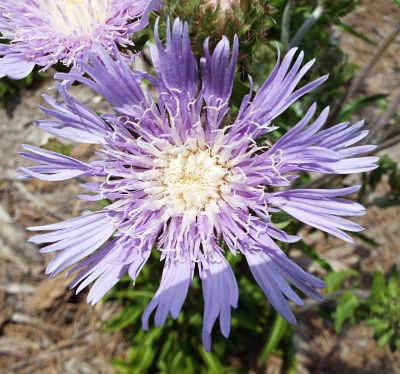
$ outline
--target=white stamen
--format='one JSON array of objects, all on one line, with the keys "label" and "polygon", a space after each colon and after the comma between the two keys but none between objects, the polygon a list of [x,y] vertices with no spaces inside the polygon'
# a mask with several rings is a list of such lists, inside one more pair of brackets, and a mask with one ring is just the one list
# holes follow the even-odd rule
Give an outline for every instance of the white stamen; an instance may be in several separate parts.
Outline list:
[{"label": "white stamen", "polygon": [[166,157],[154,164],[160,167],[161,175],[158,179],[157,189],[145,191],[149,193],[155,192],[160,193],[162,189],[164,197],[162,200],[167,207],[168,213],[172,216],[183,215],[185,223],[189,224],[195,220],[197,213],[209,215],[216,212],[219,208],[216,202],[222,195],[227,186],[230,173],[224,164],[220,162],[217,156],[212,156],[210,150],[203,150],[199,148],[195,140],[189,141],[187,145],[178,147]]},{"label": "white stamen", "polygon": [[54,28],[55,33],[64,36],[72,37],[75,36],[80,37],[93,35],[97,27],[107,22],[109,15],[109,7],[111,0],[39,0],[38,4],[45,16],[47,16],[49,24]]}]

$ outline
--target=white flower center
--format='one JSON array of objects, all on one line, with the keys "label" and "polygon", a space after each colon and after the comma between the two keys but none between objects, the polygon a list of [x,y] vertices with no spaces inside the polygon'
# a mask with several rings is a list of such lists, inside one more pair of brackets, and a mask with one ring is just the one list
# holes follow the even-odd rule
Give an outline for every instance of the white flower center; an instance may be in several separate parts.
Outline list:
[{"label": "white flower center", "polygon": [[49,24],[54,30],[55,32],[64,36],[75,36],[79,37],[92,35],[98,26],[107,22],[109,16],[108,11],[111,0],[39,0],[39,5],[48,20]]},{"label": "white flower center", "polygon": [[227,182],[223,179],[228,175],[228,171],[223,165],[219,163],[217,157],[211,155],[209,150],[198,150],[193,152],[187,150],[177,155],[171,155],[166,159],[161,160],[163,165],[161,175],[159,179],[161,189],[167,204],[172,212],[176,214],[181,214],[189,212],[197,212],[205,209],[210,205],[214,205],[216,199],[220,198],[222,188]]}]

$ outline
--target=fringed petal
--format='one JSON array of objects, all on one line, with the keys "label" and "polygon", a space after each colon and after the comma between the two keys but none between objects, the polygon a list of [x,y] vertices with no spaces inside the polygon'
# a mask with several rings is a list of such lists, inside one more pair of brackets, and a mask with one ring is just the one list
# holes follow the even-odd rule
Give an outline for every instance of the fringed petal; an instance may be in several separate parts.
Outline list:
[{"label": "fringed petal", "polygon": [[160,286],[152,300],[144,312],[142,318],[143,328],[148,331],[149,327],[149,318],[153,311],[156,310],[154,321],[157,327],[163,325],[169,313],[175,320],[179,314],[187,294],[193,275],[193,264],[189,261],[175,261],[177,260],[166,258]]},{"label": "fringed petal", "polygon": [[200,275],[202,282],[204,300],[203,335],[203,345],[207,351],[211,351],[211,332],[218,317],[220,321],[220,328],[223,336],[228,337],[230,330],[231,308],[236,308],[238,300],[238,288],[234,274],[229,264],[221,254],[220,258],[213,260],[205,260],[202,264]]}]

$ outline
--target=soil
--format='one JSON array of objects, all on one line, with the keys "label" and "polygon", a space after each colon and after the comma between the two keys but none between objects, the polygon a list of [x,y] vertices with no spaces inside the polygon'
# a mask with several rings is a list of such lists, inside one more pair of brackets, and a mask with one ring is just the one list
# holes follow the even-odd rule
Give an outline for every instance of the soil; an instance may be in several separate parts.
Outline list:
[{"label": "soil", "polygon": [[[22,142],[39,146],[47,144],[48,136],[32,125],[32,121],[45,117],[38,110],[37,103],[44,104],[40,93],[49,91],[54,83],[50,80],[45,82],[34,91],[24,91],[12,115],[3,110],[1,114],[0,133],[2,156],[0,160],[0,260],[0,372],[5,374],[14,373],[101,373],[108,374],[114,372],[110,364],[111,358],[115,356],[123,357],[127,348],[120,334],[105,333],[102,322],[108,319],[117,312],[117,306],[107,302],[100,302],[94,308],[86,303],[85,293],[77,296],[67,288],[71,279],[60,276],[54,279],[48,279],[44,272],[50,256],[39,255],[36,248],[27,242],[29,235],[25,227],[54,222],[71,217],[91,208],[74,197],[81,190],[77,182],[68,182],[50,183],[34,180],[19,180],[15,168],[25,163],[18,155]],[[72,149],[73,155],[84,159],[93,155],[93,148],[83,145],[79,145]],[[97,102],[88,91],[80,90],[78,94],[83,101],[91,101],[98,106]]]}]

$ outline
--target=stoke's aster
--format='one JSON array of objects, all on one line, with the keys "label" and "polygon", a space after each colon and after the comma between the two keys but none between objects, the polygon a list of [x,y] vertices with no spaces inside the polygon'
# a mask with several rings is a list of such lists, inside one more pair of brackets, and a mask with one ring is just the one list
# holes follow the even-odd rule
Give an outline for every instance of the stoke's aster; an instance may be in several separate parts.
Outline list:
[{"label": "stoke's aster", "polygon": [[291,243],[299,239],[278,229],[271,220],[275,212],[283,211],[303,222],[347,241],[352,239],[345,231],[356,232],[362,230],[361,226],[341,217],[363,215],[364,207],[341,197],[358,191],[358,186],[339,189],[290,189],[290,182],[304,171],[341,174],[367,171],[376,167],[377,158],[359,156],[372,150],[373,146],[352,146],[367,135],[360,122],[354,125],[345,122],[322,131],[329,109],[315,117],[316,105],[310,107],[302,120],[272,146],[265,145],[266,134],[275,129],[271,122],[299,98],[324,82],[328,77],[323,77],[301,87],[296,87],[315,61],[311,61],[302,66],[303,54],[293,49],[278,64],[253,98],[250,92],[244,98],[235,120],[228,115],[239,42],[234,40],[231,53],[228,40],[223,37],[211,55],[206,40],[199,70],[196,59],[191,51],[187,26],[176,19],[171,30],[168,25],[166,47],[159,39],[156,26],[156,45],[150,49],[156,77],[130,69],[121,57],[110,57],[102,48],[86,62],[79,62],[79,68],[87,74],[57,74],[60,80],[76,80],[88,86],[111,103],[116,112],[99,116],[69,94],[61,83],[58,88],[63,102],[46,97],[52,108],[42,109],[54,119],[38,121],[38,127],[64,139],[98,145],[98,160],[91,162],[83,162],[60,154],[29,146],[23,156],[41,165],[20,169],[26,176],[53,181],[77,177],[95,177],[92,181],[82,185],[90,192],[79,197],[89,201],[107,199],[112,203],[102,210],[55,224],[30,229],[49,232],[31,238],[34,243],[45,244],[41,252],[59,252],[48,265],[47,272],[53,277],[73,265],[69,272],[79,272],[71,286],[79,291],[94,281],[87,300],[94,304],[127,273],[134,281],[154,250],[159,251],[165,264],[160,286],[143,315],[143,327],[148,329],[150,315],[155,311],[155,325],[161,326],[169,314],[177,319],[196,269],[201,279],[204,297],[203,343],[210,350],[212,328],[218,317],[223,336],[229,335],[231,309],[238,305],[238,288],[233,272],[225,257],[227,251],[244,256],[254,277],[275,309],[290,323],[296,322],[287,300],[300,305],[302,301],[289,284],[311,297],[320,298],[316,288],[324,288],[324,283],[303,270],[286,256],[274,240]]},{"label": "stoke's aster", "polygon": [[36,65],[46,69],[60,61],[67,66],[74,65],[77,58],[81,58],[87,51],[94,51],[93,45],[100,43],[106,49],[110,51],[115,43],[124,47],[132,45],[131,38],[134,33],[147,26],[149,12],[160,7],[160,0],[23,0],[19,1],[11,0],[2,0],[0,4],[0,32],[2,39],[10,43],[0,45],[0,77],[7,76],[13,79],[20,79],[26,77]]}]

